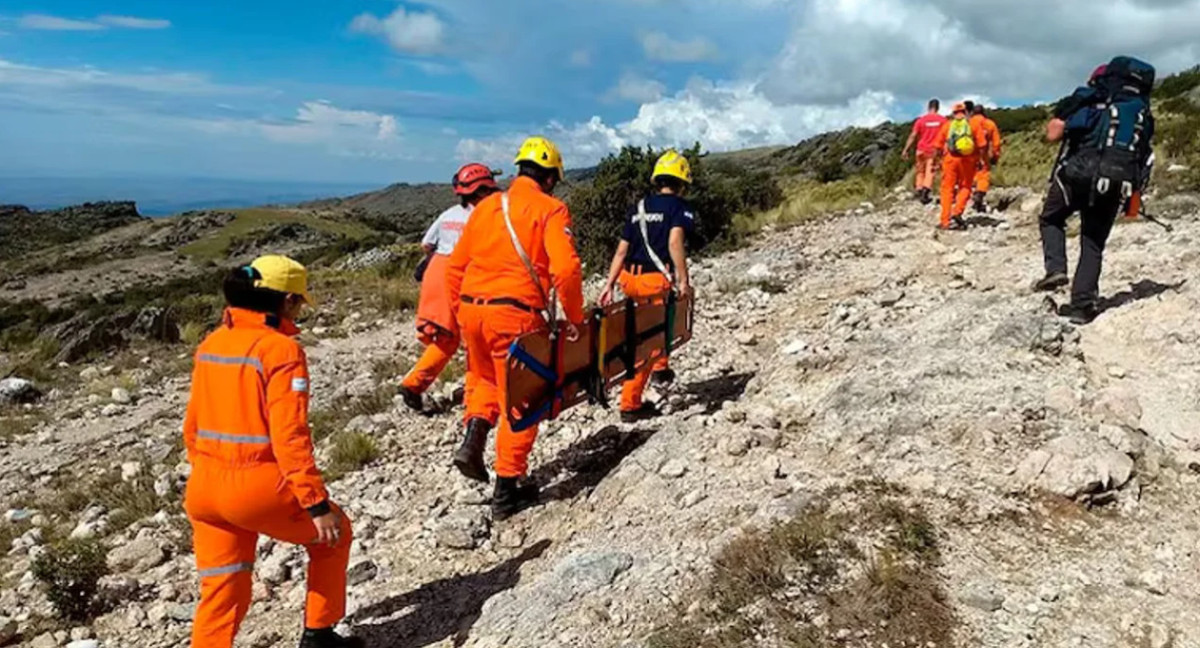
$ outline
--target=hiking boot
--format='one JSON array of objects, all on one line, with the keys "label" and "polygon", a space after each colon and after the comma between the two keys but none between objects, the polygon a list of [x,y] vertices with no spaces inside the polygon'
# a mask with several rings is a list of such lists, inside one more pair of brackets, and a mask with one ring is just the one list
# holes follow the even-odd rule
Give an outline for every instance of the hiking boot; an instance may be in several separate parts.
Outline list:
[{"label": "hiking boot", "polygon": [[366,644],[363,639],[355,637],[344,637],[338,634],[331,627],[322,629],[304,629],[298,648],[365,648]]},{"label": "hiking boot", "polygon": [[986,194],[978,192],[976,192],[973,197],[973,204],[974,210],[978,213],[987,213],[987,206],[985,202],[985,198]]},{"label": "hiking boot", "polygon": [[1067,318],[1070,323],[1077,326],[1084,326],[1090,324],[1102,313],[1096,303],[1088,303],[1079,305],[1075,304],[1064,305],[1059,308],[1059,315]]},{"label": "hiking boot", "polygon": [[403,385],[400,388],[400,394],[404,403],[407,407],[415,412],[420,413],[424,412],[424,407],[423,398],[421,394]]},{"label": "hiking boot", "polygon": [[1059,272],[1061,273],[1049,273],[1042,279],[1035,283],[1034,290],[1040,292],[1052,292],[1066,286],[1071,282],[1068,274]]},{"label": "hiking boot", "polygon": [[659,371],[655,371],[652,375],[652,381],[654,385],[664,386],[672,384],[675,380],[677,374],[670,368]]},{"label": "hiking boot", "polygon": [[473,418],[468,423],[466,427],[466,435],[462,444],[453,457],[453,463],[460,473],[471,480],[487,483],[491,480],[484,461],[484,452],[491,426],[485,419]]},{"label": "hiking boot", "polygon": [[635,410],[620,412],[620,419],[622,423],[630,424],[639,422],[645,420],[656,418],[662,414],[658,407],[654,403],[646,402],[642,406]]},{"label": "hiking boot", "polygon": [[503,477],[498,477],[496,483],[492,500],[492,508],[493,518],[497,520],[505,520],[520,512],[537,504],[539,498],[540,490],[536,483],[526,482],[519,478]]}]

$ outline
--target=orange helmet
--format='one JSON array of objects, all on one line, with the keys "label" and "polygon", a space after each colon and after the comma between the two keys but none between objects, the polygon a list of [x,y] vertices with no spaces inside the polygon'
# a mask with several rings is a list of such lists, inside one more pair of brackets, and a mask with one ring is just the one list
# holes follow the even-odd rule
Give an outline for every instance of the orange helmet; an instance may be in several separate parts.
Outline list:
[{"label": "orange helmet", "polygon": [[965,103],[958,103],[953,106],[952,113],[964,112],[968,111]]},{"label": "orange helmet", "polygon": [[479,189],[485,187],[493,189],[499,189],[495,179],[495,172],[485,165],[473,163],[463,166],[454,177],[452,183],[456,194],[466,196],[476,193]]}]

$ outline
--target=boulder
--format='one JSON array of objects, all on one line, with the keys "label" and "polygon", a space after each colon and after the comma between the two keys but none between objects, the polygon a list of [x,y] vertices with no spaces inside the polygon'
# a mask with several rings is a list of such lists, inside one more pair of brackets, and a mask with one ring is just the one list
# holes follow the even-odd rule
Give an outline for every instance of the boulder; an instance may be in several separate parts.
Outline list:
[{"label": "boulder", "polygon": [[1137,393],[1131,388],[1124,386],[1114,386],[1102,391],[1097,398],[1093,406],[1094,412],[1101,422],[1125,427],[1129,429],[1136,430],[1140,428],[1143,411]]},{"label": "boulder", "polygon": [[119,572],[124,571],[143,572],[163,564],[167,558],[165,551],[157,542],[149,538],[138,538],[118,546],[109,552],[107,559],[110,569]]},{"label": "boulder", "polygon": [[11,377],[0,380],[0,404],[13,404],[30,403],[35,401],[42,396],[35,386],[33,382],[25,379],[15,377]]}]

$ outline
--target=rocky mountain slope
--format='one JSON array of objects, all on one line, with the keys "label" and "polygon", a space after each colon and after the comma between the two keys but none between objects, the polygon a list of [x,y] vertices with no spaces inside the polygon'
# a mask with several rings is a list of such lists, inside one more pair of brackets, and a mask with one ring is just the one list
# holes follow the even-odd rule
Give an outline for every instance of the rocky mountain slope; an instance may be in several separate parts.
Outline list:
[{"label": "rocky mountain slope", "polygon": [[83,239],[143,220],[133,202],[96,202],[50,211],[33,211],[21,205],[0,205],[0,254],[0,260],[11,258],[39,249]]},{"label": "rocky mountain slope", "polygon": [[[583,407],[544,427],[533,461],[534,474],[546,487],[545,504],[503,524],[489,519],[487,492],[465,482],[447,464],[459,433],[451,383],[439,389],[434,416],[411,415],[386,390],[418,350],[407,317],[337,298],[309,327],[315,411],[346,403],[377,403],[336,426],[373,439],[379,455],[334,483],[333,492],[356,522],[349,626],[376,646],[721,646],[711,638],[673,644],[671,625],[704,618],[706,586],[730,566],[727,549],[752,530],[816,514],[832,492],[841,493],[832,505],[855,511],[886,495],[928,518],[921,536],[938,550],[930,601],[946,608],[943,645],[1007,648],[1022,646],[1200,646],[1200,588],[1195,584],[1200,508],[1200,371],[1196,241],[1200,234],[1200,199],[1185,195],[1159,201],[1153,208],[1177,225],[1172,235],[1146,222],[1120,225],[1111,243],[1105,279],[1106,312],[1095,324],[1077,330],[1050,314],[1045,298],[1029,289],[1041,270],[1036,225],[1040,197],[1027,190],[1006,190],[1010,211],[979,218],[967,233],[934,234],[935,215],[894,194],[887,201],[756,238],[749,247],[695,264],[699,299],[695,340],[677,356],[678,385],[662,395],[670,410],[663,419],[632,427],[617,424],[615,413]],[[197,593],[186,528],[176,502],[188,469],[179,459],[178,439],[187,382],[178,367],[181,358],[150,356],[129,366],[78,366],[84,388],[48,395],[28,430],[0,444],[0,499],[12,530],[0,611],[0,646],[18,635],[29,646],[57,646],[94,637],[100,646],[177,646],[183,644]],[[77,535],[103,537],[113,575],[102,581],[109,608],[91,624],[57,630],[42,623],[50,605],[29,570],[57,524]],[[304,584],[302,551],[265,540],[260,546],[254,602],[240,645],[262,647],[294,644]],[[887,627],[823,614],[803,617],[825,645],[882,646]],[[857,550],[876,566],[889,555],[866,537]],[[777,626],[740,645],[786,645]],[[336,460],[335,435],[320,444],[325,463]],[[62,501],[69,484],[105,483]],[[737,613],[753,621],[767,602],[760,599]],[[143,501],[104,494],[148,491]]]}]

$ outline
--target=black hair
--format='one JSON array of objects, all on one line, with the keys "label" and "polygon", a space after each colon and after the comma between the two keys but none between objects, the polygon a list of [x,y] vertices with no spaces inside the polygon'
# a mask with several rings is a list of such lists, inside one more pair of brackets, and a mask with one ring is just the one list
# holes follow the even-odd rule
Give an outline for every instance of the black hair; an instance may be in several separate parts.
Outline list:
[{"label": "black hair", "polygon": [[460,195],[460,205],[465,208],[466,207],[473,202],[481,200],[494,193],[498,193],[499,189],[494,187],[486,186],[481,186],[474,192],[468,195]]},{"label": "black hair", "polygon": [[963,102],[965,107],[968,114],[972,114],[974,111],[976,105],[973,101],[967,100]]},{"label": "black hair", "polygon": [[660,190],[666,187],[676,194],[680,194],[688,187],[687,183],[676,177],[664,175],[654,177],[653,182],[655,189]]},{"label": "black hair", "polygon": [[550,169],[542,167],[532,162],[523,161],[519,163],[518,175],[528,177],[545,186],[550,179],[559,180],[557,169]]},{"label": "black hair", "polygon": [[931,110],[936,111],[940,110],[941,105],[939,99],[935,98],[928,101],[928,108]]},{"label": "black hair", "polygon": [[240,308],[270,315],[276,315],[281,311],[288,296],[287,293],[254,286],[255,281],[263,279],[260,272],[248,265],[233,268],[223,281],[223,292],[228,305],[235,308]]},{"label": "black hair", "polygon": [[981,105],[975,105],[973,108],[973,114],[986,116],[985,106]]}]

